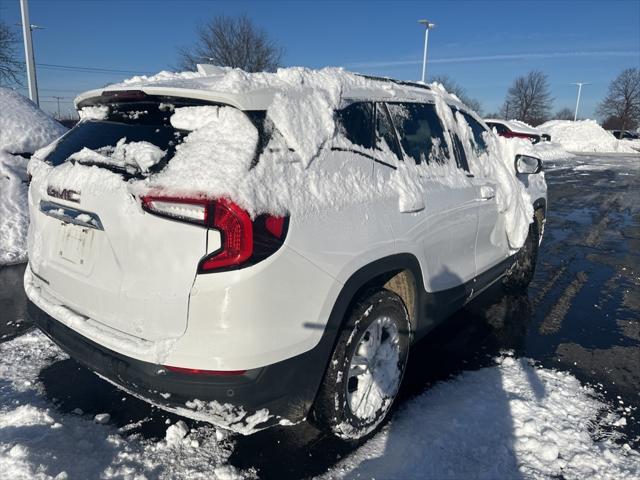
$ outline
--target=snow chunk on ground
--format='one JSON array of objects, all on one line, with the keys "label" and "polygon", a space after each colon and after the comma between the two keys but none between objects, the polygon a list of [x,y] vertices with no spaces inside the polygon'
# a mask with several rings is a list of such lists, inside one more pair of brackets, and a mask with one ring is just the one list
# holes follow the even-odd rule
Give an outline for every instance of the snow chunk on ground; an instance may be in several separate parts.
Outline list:
[{"label": "snow chunk on ground", "polygon": [[605,426],[597,420],[606,406],[597,399],[594,391],[581,385],[576,378],[567,373],[533,367],[525,359],[499,358],[497,366],[464,373],[452,381],[440,383],[401,408],[384,430],[329,471],[324,478],[483,479],[508,478],[635,479],[640,477],[640,453],[617,444],[606,434],[595,440],[598,430]]},{"label": "snow chunk on ground", "polygon": [[47,366],[68,357],[40,332],[32,332],[0,345],[0,452],[0,470],[2,478],[35,478],[42,479],[67,478],[73,479],[106,478],[136,479],[145,478],[176,479],[227,479],[254,478],[256,472],[240,470],[226,462],[234,449],[231,440],[217,440],[214,427],[200,427],[189,431],[181,420],[170,427],[184,440],[171,443],[164,440],[147,440],[134,435],[128,436],[113,426],[96,423],[91,417],[61,413],[46,397],[38,378],[39,372]]},{"label": "snow chunk on ground", "polygon": [[41,110],[30,100],[16,92],[6,88],[0,87],[0,149],[12,153],[32,153],[36,150],[50,143],[55,139],[63,134],[67,129],[47,114]]},{"label": "snow chunk on ground", "polygon": [[573,121],[567,120],[551,120],[537,127],[544,132],[549,133],[553,142],[561,144],[567,151],[580,152],[626,153],[636,153],[637,151],[625,142],[617,139],[609,132],[603,129],[596,121],[592,120]]}]

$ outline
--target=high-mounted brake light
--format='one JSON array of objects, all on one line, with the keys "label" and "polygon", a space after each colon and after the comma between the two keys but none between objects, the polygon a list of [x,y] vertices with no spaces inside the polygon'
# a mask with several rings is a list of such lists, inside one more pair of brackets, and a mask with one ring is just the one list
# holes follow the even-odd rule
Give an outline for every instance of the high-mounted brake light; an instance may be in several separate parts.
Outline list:
[{"label": "high-mounted brake light", "polygon": [[231,370],[227,371],[213,370],[207,370],[188,368],[169,366],[164,365],[164,368],[171,372],[190,375],[203,375],[226,376],[237,376],[245,374],[247,370]]},{"label": "high-mounted brake light", "polygon": [[268,215],[262,215],[253,220],[247,212],[234,203],[226,199],[210,200],[198,197],[181,197],[151,194],[141,198],[143,209],[147,212],[174,220],[200,225],[220,233],[220,248],[203,258],[199,265],[199,271],[205,273],[244,266],[258,262],[274,253],[283,243],[287,233],[288,217],[276,217]]},{"label": "high-mounted brake light", "polygon": [[105,100],[112,101],[132,101],[144,99],[148,96],[144,91],[138,90],[104,90],[101,95]]}]

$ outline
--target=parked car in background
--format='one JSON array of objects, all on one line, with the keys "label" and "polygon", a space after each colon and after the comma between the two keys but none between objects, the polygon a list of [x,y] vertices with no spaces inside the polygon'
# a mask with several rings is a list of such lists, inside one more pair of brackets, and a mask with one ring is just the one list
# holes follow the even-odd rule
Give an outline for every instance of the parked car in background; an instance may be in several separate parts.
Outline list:
[{"label": "parked car in background", "polygon": [[515,120],[485,119],[486,124],[491,128],[496,130],[498,135],[508,138],[524,138],[529,139],[533,144],[543,141],[551,141],[551,136],[543,132],[522,122]]},{"label": "parked car in background", "polygon": [[621,131],[623,130],[611,130],[611,132],[616,138],[626,140],[635,140],[640,139],[640,133],[628,130]]}]

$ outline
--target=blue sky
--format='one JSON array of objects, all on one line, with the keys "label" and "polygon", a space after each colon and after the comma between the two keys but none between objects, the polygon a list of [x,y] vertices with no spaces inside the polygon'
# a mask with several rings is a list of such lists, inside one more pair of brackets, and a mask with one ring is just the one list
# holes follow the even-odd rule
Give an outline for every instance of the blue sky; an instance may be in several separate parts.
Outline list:
[{"label": "blue sky", "polygon": [[[31,23],[46,27],[33,33],[36,57],[38,77],[44,108],[55,111],[56,105],[53,95],[63,96],[62,112],[71,108],[71,99],[82,90],[100,87],[140,72],[154,72],[172,67],[177,62],[177,48],[194,43],[196,24],[214,15],[246,13],[285,48],[284,64],[313,67],[340,66],[365,73],[418,80],[421,68],[423,31],[417,19],[428,18],[437,24],[429,39],[429,74],[449,74],[483,105],[485,113],[497,110],[514,78],[535,68],[548,73],[555,110],[575,105],[576,88],[571,82],[591,82],[583,90],[581,116],[592,117],[597,102],[605,95],[609,82],[625,67],[640,67],[640,1],[528,1],[327,2],[117,1],[79,1],[30,0]],[[20,21],[19,0],[0,0],[0,20],[12,25]],[[63,70],[49,65],[92,67],[122,70],[122,73],[93,73]]]}]

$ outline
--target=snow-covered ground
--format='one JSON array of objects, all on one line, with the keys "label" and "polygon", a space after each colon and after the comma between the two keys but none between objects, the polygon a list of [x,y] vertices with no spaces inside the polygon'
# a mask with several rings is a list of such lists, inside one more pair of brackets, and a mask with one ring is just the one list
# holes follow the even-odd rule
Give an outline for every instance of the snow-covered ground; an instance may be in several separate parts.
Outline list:
[{"label": "snow-covered ground", "polygon": [[[506,354],[497,359],[495,366],[467,372],[449,381],[441,383],[403,405],[383,431],[327,472],[325,478],[466,478],[548,478],[561,475],[567,479],[601,478],[634,479],[640,475],[640,454],[616,439],[615,429],[634,419],[631,407],[619,414],[605,404],[591,388],[583,386],[571,374],[540,368]],[[108,415],[63,414],[45,395],[38,378],[40,369],[67,357],[42,334],[33,332],[0,345],[0,470],[6,478],[125,478],[203,478],[216,479],[255,478],[261,472],[240,470],[228,463],[235,446],[233,439],[210,427],[200,427],[191,431],[180,421],[168,426],[165,440],[145,440],[111,424]]]},{"label": "snow-covered ground", "polygon": [[26,172],[27,161],[23,156],[13,154],[25,153],[29,154],[51,142],[66,131],[64,127],[30,101],[15,91],[0,87],[0,265],[26,261],[26,235],[29,222],[28,218]]}]

